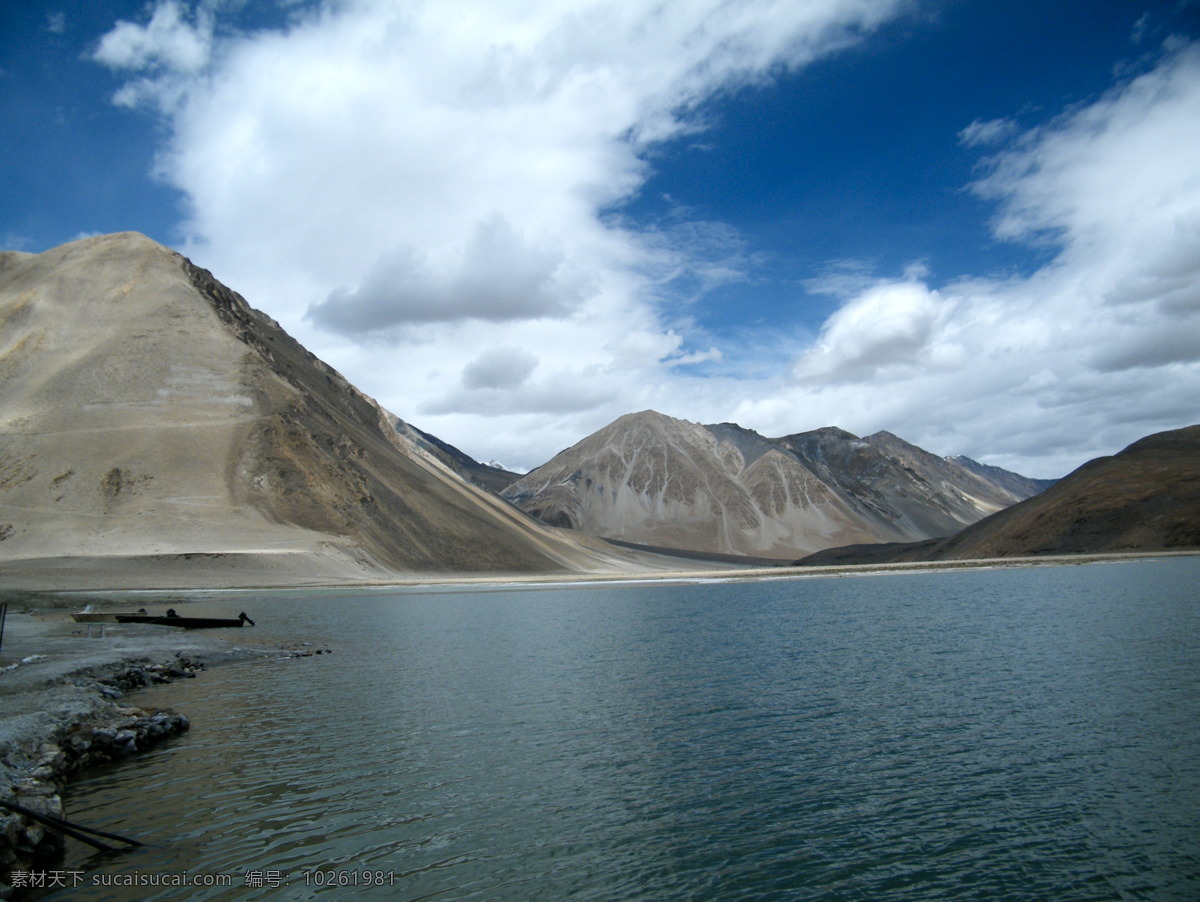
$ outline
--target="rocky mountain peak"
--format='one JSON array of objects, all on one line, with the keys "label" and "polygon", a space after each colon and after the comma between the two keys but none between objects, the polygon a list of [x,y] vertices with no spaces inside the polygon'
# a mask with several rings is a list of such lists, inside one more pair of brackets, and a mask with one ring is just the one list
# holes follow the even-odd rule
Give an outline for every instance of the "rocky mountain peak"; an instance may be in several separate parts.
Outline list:
[{"label": "rocky mountain peak", "polygon": [[993,485],[885,432],[865,440],[834,426],[771,440],[731,422],[705,426],[644,411],[619,418],[511,485],[502,495],[524,510],[548,522],[624,541],[710,553],[787,558],[791,549],[832,547],[849,535],[856,541],[892,541],[948,535],[1014,499]]},{"label": "rocky mountain peak", "polygon": [[[1114,455],[1095,458],[1043,490],[976,522],[947,538],[907,544],[834,547],[803,560],[806,565],[853,564],[1000,558],[1089,553],[1140,552],[1200,548],[1200,425],[1147,436]],[[961,465],[996,470],[963,457],[953,459]],[[1025,479],[1009,472],[1005,482]]]}]

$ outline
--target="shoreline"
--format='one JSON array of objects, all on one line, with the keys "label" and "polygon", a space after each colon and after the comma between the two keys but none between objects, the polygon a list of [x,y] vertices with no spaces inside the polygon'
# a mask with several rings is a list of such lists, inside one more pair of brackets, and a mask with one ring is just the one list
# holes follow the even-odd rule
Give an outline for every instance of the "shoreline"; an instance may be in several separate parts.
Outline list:
[{"label": "shoreline", "polygon": [[630,584],[653,584],[661,582],[702,583],[753,580],[783,580],[867,576],[913,572],[994,569],[1012,567],[1057,566],[1109,563],[1173,557],[1200,555],[1200,548],[1185,551],[1123,552],[943,561],[853,565],[847,564],[812,566],[765,566],[745,568],[608,573],[458,576],[430,576],[399,580],[368,586],[372,588],[420,588],[424,587],[553,585],[572,586],[621,583]]},{"label": "shoreline", "polygon": [[[138,706],[136,692],[146,686],[192,677],[207,667],[268,657],[277,652],[265,646],[246,647],[213,637],[197,636],[166,627],[114,632],[102,638],[86,636],[86,625],[74,623],[60,606],[45,610],[8,611],[0,660],[0,799],[44,816],[63,819],[62,793],[71,776],[91,766],[136,754],[190,728],[186,714]],[[36,867],[51,868],[64,847],[62,835],[11,809],[0,811],[0,898],[10,898],[15,888],[14,874]]]},{"label": "shoreline", "polygon": [[[712,566],[614,571],[523,573],[396,573],[381,577],[347,579],[302,573],[288,579],[274,573],[269,580],[256,580],[254,569],[199,567],[165,577],[151,568],[135,567],[120,576],[111,558],[95,570],[75,563],[63,569],[29,567],[23,562],[0,562],[0,602],[7,595],[30,601],[96,596],[97,601],[107,604],[104,596],[117,595],[126,597],[167,593],[183,595],[221,591],[380,590],[390,589],[579,586],[602,584],[641,584],[832,578],[904,573],[1106,563],[1200,555],[1200,549],[1111,552],[914,562],[807,566]],[[12,579],[14,571],[21,571],[23,578]]]}]

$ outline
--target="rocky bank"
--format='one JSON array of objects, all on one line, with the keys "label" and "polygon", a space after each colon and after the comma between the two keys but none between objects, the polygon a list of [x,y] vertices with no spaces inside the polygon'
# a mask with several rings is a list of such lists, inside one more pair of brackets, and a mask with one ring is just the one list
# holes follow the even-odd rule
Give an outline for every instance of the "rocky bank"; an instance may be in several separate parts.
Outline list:
[{"label": "rocky bank", "polygon": [[[139,707],[130,698],[141,688],[176,679],[192,678],[207,665],[268,655],[271,649],[238,646],[210,637],[163,627],[119,628],[89,637],[86,626],[72,622],[65,610],[14,610],[10,604],[0,656],[0,800],[50,817],[72,819],[63,809],[61,794],[71,775],[93,765],[133,755],[189,728],[187,716],[173,711]],[[51,868],[64,849],[63,837],[25,814],[0,806],[0,898],[11,898],[23,872]]]}]

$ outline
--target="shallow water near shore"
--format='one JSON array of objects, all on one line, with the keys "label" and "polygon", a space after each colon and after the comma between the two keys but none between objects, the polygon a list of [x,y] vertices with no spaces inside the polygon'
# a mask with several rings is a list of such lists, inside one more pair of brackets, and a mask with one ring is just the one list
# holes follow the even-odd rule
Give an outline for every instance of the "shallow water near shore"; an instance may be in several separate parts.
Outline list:
[{"label": "shallow water near shore", "polygon": [[72,845],[63,870],[79,887],[47,896],[53,899],[668,899],[833,899],[1195,900],[1200,887],[1200,557],[1132,563],[758,582],[422,591],[294,592],[211,604],[245,608],[258,622],[255,639],[309,641],[333,654],[221,667],[191,680],[139,693],[134,703],[177,707],[194,721],[191,733],[149,753],[76,779],[66,796],[68,818],[152,843],[142,850],[110,856]]}]

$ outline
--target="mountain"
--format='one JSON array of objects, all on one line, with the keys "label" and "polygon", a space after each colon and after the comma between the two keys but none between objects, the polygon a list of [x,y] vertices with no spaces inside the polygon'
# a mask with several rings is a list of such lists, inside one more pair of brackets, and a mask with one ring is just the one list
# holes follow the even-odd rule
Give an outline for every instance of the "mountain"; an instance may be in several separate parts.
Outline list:
[{"label": "mountain", "polygon": [[803,559],[805,565],[971,559],[1082,553],[1126,552],[1200,548],[1200,424],[1143,438],[1115,455],[1090,461],[1040,494],[981,520],[946,539],[909,545],[835,548]]},{"label": "mountain", "polygon": [[442,463],[463,478],[494,493],[499,493],[521,477],[521,474],[510,471],[494,463],[485,464],[477,461],[454,446],[395,417],[395,428],[421,448],[436,458]]},{"label": "mountain", "polygon": [[647,411],[623,416],[510,485],[501,495],[546,522],[617,540],[652,546],[787,560],[805,552],[851,543],[898,542],[948,535],[1027,496],[988,476],[931,454],[884,431],[863,439],[834,427],[773,439],[731,423],[701,425]]},{"label": "mountain", "polygon": [[38,567],[61,571],[77,566],[121,571],[137,564],[163,571],[239,567],[264,582],[298,579],[360,578],[398,571],[547,571],[612,567],[611,553],[595,540],[546,528],[453,473],[429,447],[440,443],[407,427],[293,340],[274,322],[187,259],[134,232],[85,239],[38,254],[0,253],[0,566],[6,574]]},{"label": "mountain", "polygon": [[1047,489],[1058,481],[1053,479],[1037,479],[1026,477],[998,467],[983,464],[968,457],[960,455],[948,458],[948,460],[986,480],[1020,497],[1031,497]]}]

